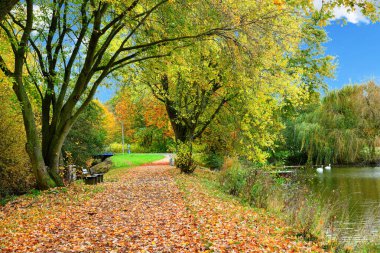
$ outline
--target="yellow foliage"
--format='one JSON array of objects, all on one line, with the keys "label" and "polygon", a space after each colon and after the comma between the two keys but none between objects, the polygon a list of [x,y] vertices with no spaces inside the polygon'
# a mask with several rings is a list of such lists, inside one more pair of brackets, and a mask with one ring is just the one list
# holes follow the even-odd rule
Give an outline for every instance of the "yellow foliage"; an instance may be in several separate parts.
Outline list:
[{"label": "yellow foliage", "polygon": [[1,138],[0,145],[0,197],[9,194],[14,194],[23,193],[29,190],[34,184],[34,179],[32,175],[28,156],[25,150],[25,146],[26,140],[21,112],[21,109],[13,93],[9,80],[0,71],[0,134]]}]

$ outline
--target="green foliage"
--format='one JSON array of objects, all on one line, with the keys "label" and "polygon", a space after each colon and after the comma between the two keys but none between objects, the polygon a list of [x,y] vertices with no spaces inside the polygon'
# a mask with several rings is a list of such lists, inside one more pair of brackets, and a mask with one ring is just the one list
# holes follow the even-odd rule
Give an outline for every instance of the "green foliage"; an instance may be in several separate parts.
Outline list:
[{"label": "green foliage", "polygon": [[352,163],[364,161],[371,162],[377,159],[376,148],[377,142],[380,132],[379,116],[380,104],[379,100],[380,96],[380,88],[372,82],[367,84],[352,86],[347,86],[338,91],[331,92],[323,99],[322,103],[311,111],[302,115],[293,123],[295,136],[299,150],[304,150],[307,154],[309,163]]},{"label": "green foliage", "polygon": [[145,126],[147,127],[142,127],[137,130],[134,136],[135,143],[131,147],[133,152],[147,152],[160,153],[164,153],[168,151],[169,147],[173,142],[172,139],[164,135],[163,130],[156,127],[150,126]]},{"label": "green foliage", "polygon": [[100,153],[104,151],[105,147],[106,134],[106,130],[104,126],[104,117],[105,113],[102,107],[99,106],[98,101],[96,101],[91,103],[86,109],[79,117],[75,124],[73,125],[72,129],[67,137],[63,147],[63,151],[71,153],[74,164],[81,165],[85,165],[87,160],[89,160],[92,156]]},{"label": "green foliage", "polygon": [[[118,153],[122,153],[123,151],[123,145],[120,143],[118,143],[114,142],[109,145],[107,149],[109,149],[106,151],[109,151],[115,154]],[[126,150],[127,146],[125,144],[124,149]]]},{"label": "green foliage", "polygon": [[235,196],[240,196],[246,184],[246,180],[248,172],[244,169],[241,167],[239,163],[235,162],[232,166],[228,168],[223,170],[220,175],[220,182],[224,190],[230,194],[234,195]]},{"label": "green foliage", "polygon": [[204,159],[203,157],[204,165],[208,168],[209,168],[213,170],[218,170],[222,168],[224,161],[224,156],[215,152],[208,152],[204,154]]}]

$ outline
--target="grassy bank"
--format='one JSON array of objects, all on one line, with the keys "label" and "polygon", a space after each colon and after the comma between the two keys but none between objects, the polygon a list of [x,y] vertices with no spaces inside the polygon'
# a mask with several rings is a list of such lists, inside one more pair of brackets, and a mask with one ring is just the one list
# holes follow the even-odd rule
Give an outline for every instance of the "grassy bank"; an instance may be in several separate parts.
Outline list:
[{"label": "grassy bank", "polygon": [[121,168],[128,167],[137,166],[155,161],[163,159],[166,156],[159,154],[146,154],[140,153],[142,154],[115,154],[111,159],[113,163],[113,168]]},{"label": "grassy bank", "polygon": [[[188,209],[194,218],[200,232],[202,239],[207,247],[208,252],[246,252],[250,251],[259,252],[325,252],[319,241],[307,241],[302,237],[297,235],[297,231],[293,227],[289,226],[275,214],[267,211],[265,209],[252,207],[237,197],[224,192],[220,186],[218,179],[220,173],[198,168],[192,175],[185,175],[173,170],[172,173],[175,178],[176,182],[184,196],[185,202]],[[221,249],[219,245],[226,245],[226,248]]]},{"label": "grassy bank", "polygon": [[[240,204],[258,212],[265,217],[269,215],[273,216],[275,220],[280,220],[294,233],[303,240],[314,242],[327,251],[332,252],[379,252],[379,241],[370,240],[354,245],[341,239],[338,234],[332,238],[326,235],[326,231],[334,228],[334,223],[337,217],[334,215],[338,209],[344,208],[344,206],[332,200],[326,200],[322,206],[318,198],[320,197],[307,189],[302,182],[272,176],[272,174],[265,171],[252,168],[247,168],[235,162],[221,171],[210,171],[206,169],[198,169],[195,174],[191,177],[207,191],[207,193],[226,201],[238,201]],[[180,179],[181,184],[185,184],[185,180]],[[186,191],[186,187],[181,187]]]}]

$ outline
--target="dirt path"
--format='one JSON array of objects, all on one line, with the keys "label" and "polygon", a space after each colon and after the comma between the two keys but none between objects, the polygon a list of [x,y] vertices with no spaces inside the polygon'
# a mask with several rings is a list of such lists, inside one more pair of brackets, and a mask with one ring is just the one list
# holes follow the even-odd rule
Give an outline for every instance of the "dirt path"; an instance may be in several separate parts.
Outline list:
[{"label": "dirt path", "polygon": [[[38,201],[25,208],[25,203],[5,206],[2,211],[2,219],[0,219],[0,252],[12,251],[19,252],[196,252],[202,248],[199,234],[193,219],[186,209],[180,193],[169,173],[169,166],[143,166],[131,169],[117,182],[112,182],[96,186],[100,192],[92,194],[91,198],[83,202],[71,202],[64,198],[73,198],[72,193],[58,194],[57,199],[51,199],[51,195],[40,197]],[[85,190],[89,190],[86,185]]]},{"label": "dirt path", "polygon": [[[155,165],[136,167],[123,172],[119,178],[96,186],[74,185],[67,190],[61,189],[46,192],[35,198],[25,197],[0,209],[0,252],[261,252],[265,249],[276,249],[280,248],[266,248],[268,244],[278,244],[277,240],[281,240],[281,232],[274,235],[268,231],[258,231],[257,224],[252,224],[253,230],[247,230],[244,220],[239,219],[238,224],[228,214],[228,210],[218,210],[233,207],[230,203],[222,204],[213,198],[201,193],[201,189],[196,184],[190,195],[180,191],[173,178],[171,167],[160,165],[167,160],[162,160]],[[253,242],[260,247],[249,248],[249,244],[242,244],[243,248],[237,246],[236,235],[245,235],[244,240]],[[292,243],[290,248],[286,248],[287,244],[283,241],[280,251],[296,252],[296,244]],[[299,249],[306,250],[305,245],[301,244]],[[217,208],[218,212],[210,212],[212,208]],[[243,213],[240,217],[247,217],[247,213]],[[259,242],[263,238],[267,238],[265,242]],[[267,237],[262,235],[268,232]]]}]

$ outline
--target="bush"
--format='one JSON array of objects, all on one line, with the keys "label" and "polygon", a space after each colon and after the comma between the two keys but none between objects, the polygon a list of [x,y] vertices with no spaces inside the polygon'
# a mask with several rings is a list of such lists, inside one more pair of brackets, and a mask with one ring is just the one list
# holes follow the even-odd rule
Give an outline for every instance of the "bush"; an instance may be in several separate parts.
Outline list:
[{"label": "bush", "polygon": [[222,155],[212,152],[208,153],[206,153],[203,160],[204,160],[204,162],[205,166],[213,170],[217,170],[221,169],[223,165],[224,159],[223,155]]},{"label": "bush", "polygon": [[178,150],[175,161],[176,167],[180,169],[182,173],[189,174],[193,173],[196,168],[196,163],[193,158],[192,155],[191,148],[191,144],[179,144],[178,146]]},{"label": "bush", "polygon": [[288,192],[284,197],[285,204],[283,210],[287,223],[292,224],[293,227],[298,231],[300,235],[307,239],[312,240],[310,239],[320,238],[324,236],[324,230],[327,226],[329,221],[332,216],[333,207],[330,204],[324,207],[319,204],[318,197],[312,194],[303,186],[298,184],[294,184],[287,192]]},{"label": "bush", "polygon": [[301,183],[291,182],[291,179],[277,178],[266,171],[244,166],[236,159],[226,159],[221,172],[219,175],[219,179],[222,189],[226,192],[232,195],[237,196],[243,201],[248,203],[252,206],[266,209],[280,213],[288,224],[293,227],[304,237],[308,239],[320,238],[324,236],[324,231],[332,222],[332,215],[337,206],[327,202],[323,205],[319,205],[318,196],[312,195]]},{"label": "bush", "polygon": [[[151,152],[147,149],[141,146],[137,143],[133,143],[132,145],[131,143],[131,152],[134,153],[148,153]],[[127,152],[127,149],[124,150]]]},{"label": "bush", "polygon": [[219,180],[221,184],[223,189],[228,193],[235,196],[242,196],[243,194],[243,190],[246,184],[247,172],[247,170],[244,170],[240,164],[236,161],[232,162],[231,166],[227,168],[223,169],[220,175],[220,180]]},{"label": "bush", "polygon": [[[108,148],[109,151],[113,153],[122,153],[123,149],[123,148],[122,144],[114,142],[115,143],[111,143]],[[126,149],[126,145],[124,145],[125,147]]]}]

